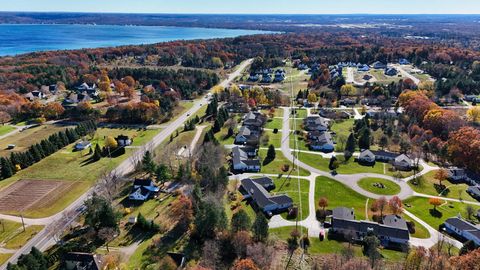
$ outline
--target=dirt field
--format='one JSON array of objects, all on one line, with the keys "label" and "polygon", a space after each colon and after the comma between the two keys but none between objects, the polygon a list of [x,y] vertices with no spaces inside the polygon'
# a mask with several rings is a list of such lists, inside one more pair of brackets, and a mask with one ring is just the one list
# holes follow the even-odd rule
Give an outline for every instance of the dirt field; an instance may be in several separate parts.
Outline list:
[{"label": "dirt field", "polygon": [[28,211],[29,210],[44,208],[54,203],[68,190],[72,188],[80,182],[51,180],[19,180],[0,192],[0,212],[7,213]]}]

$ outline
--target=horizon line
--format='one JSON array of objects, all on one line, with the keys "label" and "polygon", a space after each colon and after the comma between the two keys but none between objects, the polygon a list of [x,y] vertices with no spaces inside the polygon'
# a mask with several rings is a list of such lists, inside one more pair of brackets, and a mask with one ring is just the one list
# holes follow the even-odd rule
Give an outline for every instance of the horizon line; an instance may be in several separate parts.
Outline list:
[{"label": "horizon line", "polygon": [[106,14],[113,15],[117,14],[128,15],[266,15],[289,16],[325,16],[336,15],[341,16],[364,15],[372,15],[395,16],[419,16],[417,15],[440,16],[444,15],[451,16],[480,16],[480,13],[232,13],[227,12],[217,13],[193,13],[185,12],[187,13],[167,12],[125,12],[93,11],[4,11],[0,10],[0,13],[60,13],[83,14]]}]

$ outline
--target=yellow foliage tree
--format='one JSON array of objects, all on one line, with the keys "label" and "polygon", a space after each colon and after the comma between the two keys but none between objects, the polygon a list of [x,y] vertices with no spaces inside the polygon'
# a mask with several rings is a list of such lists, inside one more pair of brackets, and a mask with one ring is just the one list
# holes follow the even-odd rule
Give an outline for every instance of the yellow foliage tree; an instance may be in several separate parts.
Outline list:
[{"label": "yellow foliage tree", "polygon": [[309,103],[316,103],[318,99],[317,100],[317,96],[316,94],[311,92],[308,96],[307,99]]},{"label": "yellow foliage tree", "polygon": [[107,136],[105,140],[105,147],[112,149],[115,149],[118,145],[117,141],[111,136]]},{"label": "yellow foliage tree", "polygon": [[242,96],[242,93],[240,89],[236,84],[232,84],[230,87],[230,94],[235,96],[240,97]]},{"label": "yellow foliage tree", "polygon": [[467,117],[469,121],[474,122],[480,122],[480,107],[471,107],[467,112]]},{"label": "yellow foliage tree", "polygon": [[352,96],[356,94],[357,92],[356,87],[351,84],[346,84],[341,87],[340,92],[342,96]]},{"label": "yellow foliage tree", "polygon": [[110,84],[111,85],[110,77],[109,79],[107,72],[104,69],[101,74],[99,84],[98,86],[101,91],[109,93],[112,91]]}]

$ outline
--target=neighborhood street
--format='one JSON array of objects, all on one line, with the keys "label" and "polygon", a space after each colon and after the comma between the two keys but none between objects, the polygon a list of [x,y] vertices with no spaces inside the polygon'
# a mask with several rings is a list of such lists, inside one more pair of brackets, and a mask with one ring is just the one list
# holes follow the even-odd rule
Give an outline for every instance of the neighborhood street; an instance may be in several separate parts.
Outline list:
[{"label": "neighborhood street", "polygon": [[[49,224],[53,224],[60,220],[63,224],[57,227],[65,228],[76,218],[64,219],[65,213],[76,212],[77,214],[73,216],[76,217],[81,213],[76,210],[82,207],[84,203],[93,192],[95,187],[93,187],[81,196],[64,210],[50,217],[39,219],[38,221],[34,219],[24,219],[27,224],[38,224],[47,225],[45,228],[29,241],[22,248],[18,249],[0,269],[5,269],[7,264],[16,262],[20,255],[25,254],[30,252],[31,248],[35,246],[41,250],[45,250],[54,241],[51,241],[55,233],[49,230]],[[207,99],[203,97],[194,101],[193,105],[189,110],[185,112],[170,123],[149,142],[143,147],[137,151],[130,157],[124,161],[115,169],[111,173],[119,176],[123,176],[133,171],[136,165],[137,161],[141,159],[147,150],[155,149],[158,146],[179,128],[181,128],[188,119],[208,103]],[[229,76],[218,85],[226,87],[250,65],[253,60],[252,58],[241,63],[235,71],[228,75]],[[19,217],[4,215],[0,215],[0,218],[8,220],[19,221]]]}]

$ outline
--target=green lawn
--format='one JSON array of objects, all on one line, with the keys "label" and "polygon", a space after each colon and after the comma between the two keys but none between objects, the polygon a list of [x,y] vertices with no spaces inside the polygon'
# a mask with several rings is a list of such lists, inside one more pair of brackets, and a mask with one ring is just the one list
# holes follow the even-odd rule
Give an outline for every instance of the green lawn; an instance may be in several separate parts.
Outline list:
[{"label": "green lawn", "polygon": [[0,253],[0,265],[2,265],[14,254],[10,254]]},{"label": "green lawn", "polygon": [[338,144],[338,138],[343,137],[344,137],[346,140],[352,131],[354,122],[354,119],[348,119],[346,120],[340,120],[332,122],[331,129],[332,131],[336,133],[336,138]]},{"label": "green lawn", "polygon": [[305,109],[296,109],[296,113],[295,115],[291,115],[293,116],[291,117],[300,118],[302,119],[307,117],[307,110]]},{"label": "green lawn", "polygon": [[[300,201],[301,203],[301,216],[299,216],[299,220],[305,219],[309,214],[309,201],[308,197],[309,189],[309,181],[304,179],[300,179],[292,177],[293,178],[288,179],[285,177],[279,179],[275,179],[274,182],[276,186],[275,190],[271,191],[271,194],[285,194],[292,198],[294,205],[300,207]],[[287,218],[287,213],[283,213],[281,217]],[[299,195],[298,183],[298,179],[300,182],[300,193]]]},{"label": "green lawn", "polygon": [[[389,180],[378,178],[362,178],[358,183],[359,186],[363,189],[376,194],[383,195],[394,195],[399,193],[401,189],[399,185]],[[374,185],[377,184],[383,184],[383,188],[375,186]]]},{"label": "green lawn", "polygon": [[325,176],[321,176],[316,178],[315,193],[315,204],[317,205],[320,198],[322,197],[326,197],[328,201],[328,209],[332,209],[338,207],[342,207],[354,208],[355,214],[356,219],[366,219],[365,212],[366,197],[357,193],[348,187],[339,182]]},{"label": "green lawn", "polygon": [[[276,158],[272,161],[267,164],[263,164],[263,160],[264,161],[266,156],[267,150],[263,149],[259,149],[259,156],[262,161],[262,164],[261,173],[270,174],[289,174],[281,171],[281,167],[285,164],[289,164],[290,165],[290,169],[292,169],[292,163],[284,157],[284,156],[281,151],[276,151]],[[299,169],[300,176],[307,176],[311,173],[302,168]],[[297,171],[293,171],[292,173],[293,177],[297,175]]]},{"label": "green lawn", "polygon": [[466,192],[468,185],[466,184],[453,184],[446,180],[442,181],[442,185],[444,185],[447,189],[443,189],[439,188],[437,191],[436,185],[438,188],[438,181],[434,177],[436,171],[432,171],[428,173],[419,177],[416,183],[414,180],[407,182],[412,188],[415,192],[431,195],[437,196],[441,196],[449,198],[460,199],[468,201],[478,201],[473,198]]},{"label": "green lawn", "polygon": [[[310,241],[311,245],[308,250],[308,254],[339,254],[346,248],[350,245],[348,243],[326,238],[322,241],[316,237],[310,237]],[[292,231],[295,230],[295,226],[287,226],[289,227],[274,228],[269,230],[269,234],[280,239],[284,241],[289,238]],[[380,252],[384,260],[391,261],[398,261],[403,259],[406,257],[406,253],[401,252],[392,250],[385,249],[381,249]],[[356,257],[363,257],[362,247],[358,245],[351,245],[352,248]],[[302,230],[305,235],[307,233],[307,229],[303,227],[299,227],[298,230]]]},{"label": "green lawn", "polygon": [[[116,167],[123,161],[129,157],[136,149],[126,149],[126,153],[120,156],[112,158],[105,157],[95,162],[88,161],[90,157],[88,150],[76,152],[73,151],[74,143],[61,149],[52,155],[29,167],[20,171],[12,177],[0,182],[0,189],[20,179],[46,179],[72,181],[78,182],[73,187],[58,200],[53,202],[46,207],[41,209],[34,209],[24,212],[25,216],[36,218],[44,217],[52,215],[63,209],[91,187],[102,174],[110,171]],[[116,129],[105,128],[99,128],[93,137],[89,138],[94,146],[97,142],[103,147],[105,136],[111,136],[115,137],[121,134],[127,135],[133,138],[133,146],[140,146],[148,141],[160,131],[158,130]]]},{"label": "green lawn", "polygon": [[1,125],[0,128],[0,136],[2,136],[14,130],[15,130],[15,128],[9,125]]},{"label": "green lawn", "polygon": [[283,119],[277,118],[272,118],[268,119],[266,124],[265,127],[265,128],[270,129],[276,129],[274,128],[281,130],[283,125]]},{"label": "green lawn", "polygon": [[[290,130],[294,130],[303,131],[303,120],[301,119],[291,119],[289,120],[290,122]],[[295,124],[296,122],[296,126]]]},{"label": "green lawn", "polygon": [[0,243],[4,242],[5,241],[12,235],[17,232],[21,228],[22,224],[20,223],[15,222],[7,220],[0,220],[1,223],[0,228]]},{"label": "green lawn", "polygon": [[23,231],[23,229],[18,230],[7,239],[9,240],[5,242],[5,244],[4,248],[11,249],[18,249],[22,247],[24,245],[39,232],[43,229],[43,225],[32,225],[26,227],[25,231]]},{"label": "green lawn", "polygon": [[[373,166],[363,166],[354,161],[353,157],[348,160],[350,161],[345,162],[343,155],[337,155],[336,157],[340,163],[339,167],[336,171],[340,174],[346,174],[369,173],[374,173],[383,174],[384,170],[383,167],[383,163],[377,163]],[[328,167],[330,159],[324,158],[320,155],[308,153],[300,153],[299,158],[302,162],[323,171],[329,172],[330,171]]]},{"label": "green lawn", "polygon": [[[28,150],[29,147],[38,142],[49,137],[51,135],[58,132],[66,129],[67,127],[65,126],[50,124],[46,124],[39,126],[30,128],[23,131],[19,132],[13,136],[9,136],[4,138],[0,140],[0,156],[9,156],[11,152],[22,152]],[[7,150],[6,148],[8,144],[13,144],[17,146],[12,150]],[[7,127],[6,125],[2,127]],[[69,126],[70,127],[74,126]]]},{"label": "green lawn", "polygon": [[308,151],[311,150],[307,147],[304,135],[302,133],[295,135],[293,133],[290,133],[289,140],[291,149],[295,149],[295,136],[297,137],[298,146],[298,150]]},{"label": "green lawn", "polygon": [[150,261],[147,250],[151,244],[152,243],[152,239],[147,239],[149,240],[144,241],[139,245],[135,251],[130,257],[128,261],[128,269],[141,269],[144,264]]},{"label": "green lawn", "polygon": [[279,130],[279,132],[275,134],[271,131],[267,130],[268,131],[264,131],[264,135],[262,136],[268,136],[269,139],[267,144],[265,145],[261,145],[261,147],[267,147],[271,144],[276,148],[280,148],[281,146],[282,134]]},{"label": "green lawn", "polygon": [[430,237],[430,233],[429,232],[426,228],[416,221],[412,219],[408,216],[404,214],[403,217],[406,221],[410,221],[414,223],[415,225],[415,233],[410,235],[412,237],[420,238],[425,239]]},{"label": "green lawn", "polygon": [[[429,204],[429,199],[421,197],[413,197],[404,201],[404,204],[410,205],[410,207],[406,207],[405,209],[424,221],[434,228],[434,229],[438,229],[441,224],[448,218],[457,216],[460,213],[462,217],[467,218],[466,209],[467,204],[458,202],[449,202],[445,201],[443,205],[436,207],[437,211],[435,213],[433,210],[433,206]],[[480,207],[472,205],[476,212]]]},{"label": "green lawn", "polygon": [[[221,130],[215,134],[215,138],[223,145],[229,145],[234,144],[235,138],[236,130],[234,130],[234,134],[232,136],[228,136],[228,128],[224,127]],[[203,137],[201,137],[200,140],[203,140]],[[206,128],[206,130],[207,132],[209,128]],[[193,140],[193,137],[192,138]]]}]

